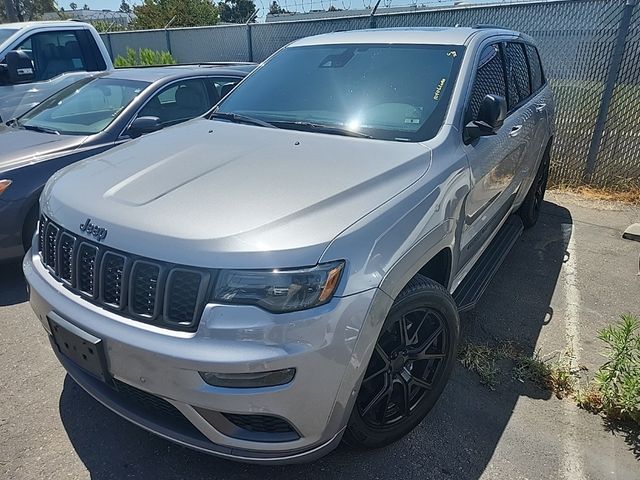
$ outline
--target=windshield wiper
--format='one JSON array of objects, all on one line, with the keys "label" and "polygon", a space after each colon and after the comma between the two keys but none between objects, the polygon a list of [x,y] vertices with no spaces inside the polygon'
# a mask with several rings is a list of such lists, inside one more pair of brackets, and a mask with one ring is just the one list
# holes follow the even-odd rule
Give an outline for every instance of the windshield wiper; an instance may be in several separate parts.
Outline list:
[{"label": "windshield wiper", "polygon": [[333,134],[340,135],[363,138],[374,138],[371,136],[360,132],[347,129],[339,126],[319,124],[301,121],[272,121],[273,125],[280,128],[289,128],[306,131],[313,131],[321,133]]},{"label": "windshield wiper", "polygon": [[235,113],[219,112],[216,111],[210,114],[209,119],[216,118],[227,120],[236,123],[241,123],[259,126],[270,128],[275,128],[275,126],[268,122],[252,117]]},{"label": "windshield wiper", "polygon": [[54,129],[33,125],[26,125],[22,124],[21,127],[27,130],[36,131],[38,132],[51,134],[60,135],[60,132]]}]

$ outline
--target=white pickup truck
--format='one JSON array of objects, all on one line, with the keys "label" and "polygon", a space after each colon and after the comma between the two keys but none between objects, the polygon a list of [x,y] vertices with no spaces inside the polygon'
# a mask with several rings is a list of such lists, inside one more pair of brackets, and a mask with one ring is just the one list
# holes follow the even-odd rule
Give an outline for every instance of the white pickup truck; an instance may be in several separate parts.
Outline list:
[{"label": "white pickup truck", "polygon": [[49,22],[31,22],[7,24],[0,24],[0,120],[5,121],[16,117],[52,94],[91,72],[103,71],[114,69],[107,50],[96,30],[89,24],[72,21],[51,21]]}]

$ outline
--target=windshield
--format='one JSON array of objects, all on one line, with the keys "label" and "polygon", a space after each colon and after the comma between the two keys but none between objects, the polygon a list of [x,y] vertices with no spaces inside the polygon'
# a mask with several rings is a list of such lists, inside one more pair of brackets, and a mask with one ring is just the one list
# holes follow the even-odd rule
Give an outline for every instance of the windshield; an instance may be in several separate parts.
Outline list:
[{"label": "windshield", "polygon": [[271,123],[274,127],[343,134],[356,132],[364,136],[380,139],[402,141],[421,141],[434,137],[442,124],[463,52],[463,47],[442,45],[363,44],[351,45],[334,45],[286,47],[237,87],[217,108],[219,114],[232,113]]},{"label": "windshield", "polygon": [[18,30],[16,29],[4,28],[0,28],[0,45],[4,42],[12,35]]},{"label": "windshield", "polygon": [[108,78],[89,78],[81,80],[62,90],[19,118],[15,125],[19,127],[72,135],[89,135],[99,133],[115,120],[122,110],[141,92],[148,86],[148,82],[121,79],[106,77]]}]

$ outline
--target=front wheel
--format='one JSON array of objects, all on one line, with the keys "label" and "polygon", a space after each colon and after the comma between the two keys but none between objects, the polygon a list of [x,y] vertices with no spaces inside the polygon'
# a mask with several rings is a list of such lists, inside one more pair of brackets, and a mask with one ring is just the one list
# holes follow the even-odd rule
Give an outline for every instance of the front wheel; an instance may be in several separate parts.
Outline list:
[{"label": "front wheel", "polygon": [[457,308],[451,295],[439,284],[421,275],[416,275],[397,297],[384,323],[359,391],[344,438],[349,445],[365,448],[378,448],[389,444],[404,436],[417,426],[435,404],[446,384],[455,361],[459,335],[459,318]]}]

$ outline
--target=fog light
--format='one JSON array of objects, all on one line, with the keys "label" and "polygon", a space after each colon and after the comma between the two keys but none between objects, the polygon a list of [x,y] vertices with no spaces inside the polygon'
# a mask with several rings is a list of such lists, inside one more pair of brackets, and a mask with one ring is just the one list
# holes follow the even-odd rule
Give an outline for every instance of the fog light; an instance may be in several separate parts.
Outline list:
[{"label": "fog light", "polygon": [[280,370],[267,372],[245,373],[228,373],[198,372],[205,382],[210,385],[219,387],[238,388],[250,388],[276,386],[285,384],[291,382],[295,375],[295,368],[291,368]]}]

